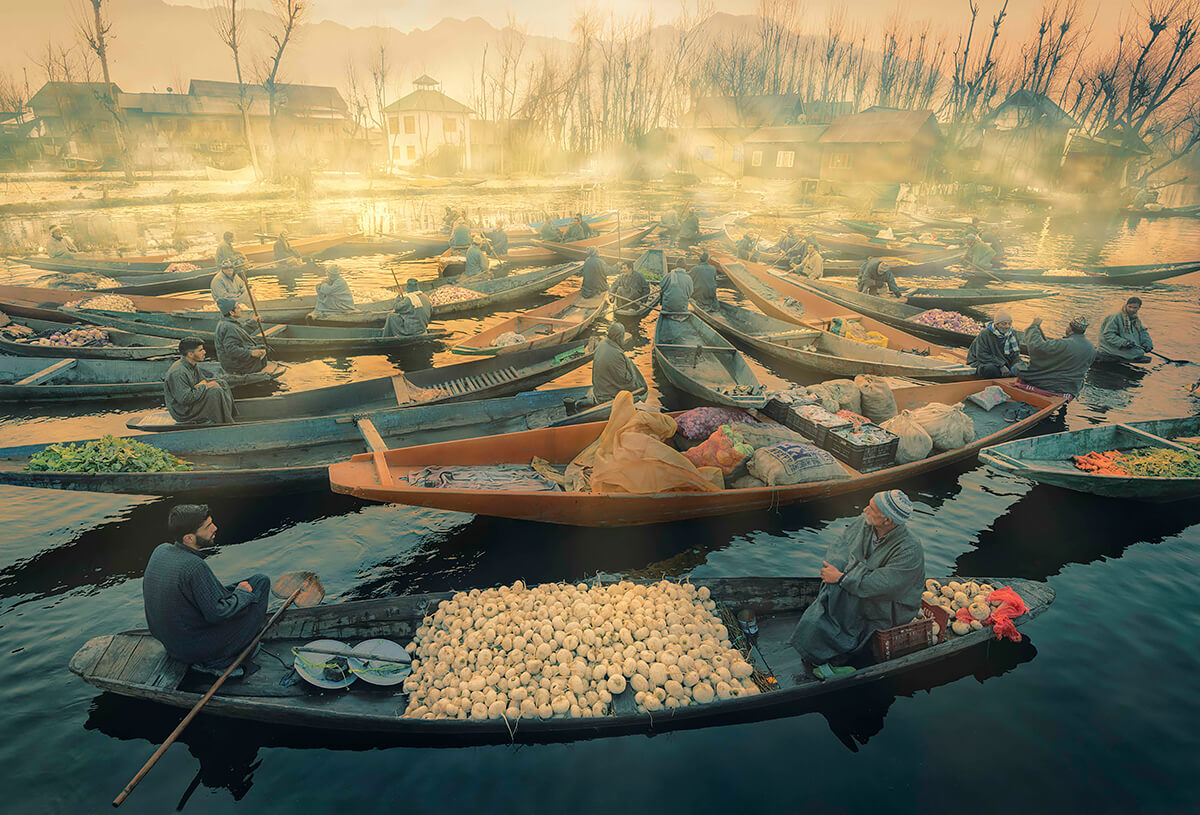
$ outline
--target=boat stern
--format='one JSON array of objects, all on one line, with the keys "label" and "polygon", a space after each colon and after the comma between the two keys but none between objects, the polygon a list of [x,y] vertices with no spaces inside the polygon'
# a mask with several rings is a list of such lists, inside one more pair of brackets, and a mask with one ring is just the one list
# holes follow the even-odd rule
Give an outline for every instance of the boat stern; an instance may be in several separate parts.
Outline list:
[{"label": "boat stern", "polygon": [[68,663],[68,667],[71,672],[85,679],[94,668],[111,644],[113,639],[114,635],[102,635],[88,640],[81,648],[77,650]]}]

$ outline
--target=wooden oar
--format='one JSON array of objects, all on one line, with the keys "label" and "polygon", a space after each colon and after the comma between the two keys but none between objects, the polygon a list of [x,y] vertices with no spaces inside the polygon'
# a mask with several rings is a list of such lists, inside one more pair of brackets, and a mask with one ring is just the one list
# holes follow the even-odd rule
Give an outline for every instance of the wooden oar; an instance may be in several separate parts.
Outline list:
[{"label": "wooden oar", "polygon": [[1167,357],[1166,356],[1155,351],[1152,350],[1147,353],[1158,357],[1167,362],[1173,363],[1177,365],[1192,364],[1196,364],[1190,360],[1180,359],[1175,359]]},{"label": "wooden oar", "polygon": [[175,729],[113,801],[113,807],[120,806],[195,717],[231,675],[253,651],[267,632],[294,602],[302,608],[318,605],[324,598],[325,590],[317,574],[309,571],[295,571],[282,574],[271,589],[275,597],[287,597],[283,604],[268,621],[258,635],[254,638],[188,713]]},{"label": "wooden oar", "polygon": [[251,285],[249,283],[248,276],[243,272],[243,278],[255,317],[257,323],[260,330],[260,335],[262,339],[264,350],[267,350],[267,337],[256,304]]}]

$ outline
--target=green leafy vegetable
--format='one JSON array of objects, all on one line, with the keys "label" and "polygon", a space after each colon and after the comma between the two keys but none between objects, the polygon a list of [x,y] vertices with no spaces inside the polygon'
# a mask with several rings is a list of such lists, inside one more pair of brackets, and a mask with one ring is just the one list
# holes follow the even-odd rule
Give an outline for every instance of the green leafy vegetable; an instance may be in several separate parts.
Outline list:
[{"label": "green leafy vegetable", "polygon": [[178,458],[157,447],[130,439],[107,435],[98,440],[81,443],[52,444],[31,457],[26,467],[26,471],[93,472],[162,472],[185,471],[193,468],[193,464]]}]

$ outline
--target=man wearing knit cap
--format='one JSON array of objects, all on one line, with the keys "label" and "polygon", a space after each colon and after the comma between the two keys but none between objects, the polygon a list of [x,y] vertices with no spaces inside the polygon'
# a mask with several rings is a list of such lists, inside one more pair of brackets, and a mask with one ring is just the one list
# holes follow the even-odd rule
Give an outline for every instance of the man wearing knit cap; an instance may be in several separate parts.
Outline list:
[{"label": "man wearing knit cap", "polygon": [[1081,390],[1085,376],[1096,356],[1096,349],[1085,335],[1088,325],[1087,317],[1077,316],[1070,322],[1063,338],[1050,340],[1046,338],[1042,330],[1040,317],[1034,319],[1025,333],[1025,340],[1029,358],[1028,363],[1015,369],[1020,382],[1048,392],[1076,397]]},{"label": "man wearing knit cap", "polygon": [[913,504],[900,489],[876,492],[860,516],[853,520],[839,539],[828,548],[820,575],[823,583],[816,600],[805,611],[790,640],[809,666],[843,664],[868,643],[874,631],[893,627],[912,620],[918,612],[925,578],[923,546],[907,527]]},{"label": "man wearing knit cap", "polygon": [[635,392],[646,386],[645,380],[634,364],[625,355],[623,344],[626,333],[624,328],[619,322],[613,322],[608,328],[606,336],[597,347],[593,361],[592,384],[592,396],[594,404],[600,404],[613,400],[621,390]]},{"label": "man wearing knit cap", "polygon": [[1019,340],[1012,326],[1012,316],[1006,311],[1002,309],[996,312],[993,321],[984,326],[970,346],[967,353],[967,364],[975,369],[976,375],[985,379],[1011,376],[1013,370],[1020,359]]},{"label": "man wearing knit cap", "polygon": [[229,373],[243,375],[262,371],[266,366],[266,350],[261,343],[261,334],[245,322],[245,308],[234,298],[222,298],[217,301],[217,306],[222,315],[216,326],[214,343],[218,360],[223,370]]}]

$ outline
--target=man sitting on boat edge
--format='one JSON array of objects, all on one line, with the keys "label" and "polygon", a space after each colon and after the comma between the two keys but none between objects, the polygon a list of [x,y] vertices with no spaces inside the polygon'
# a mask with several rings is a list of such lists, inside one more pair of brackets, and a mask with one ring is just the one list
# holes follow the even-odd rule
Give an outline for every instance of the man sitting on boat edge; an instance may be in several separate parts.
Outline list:
[{"label": "man sitting on boat edge", "polygon": [[1011,376],[1014,369],[1020,358],[1019,341],[1012,326],[1012,316],[1006,311],[1000,308],[995,314],[994,319],[983,328],[968,348],[966,363],[974,369],[977,376],[985,379]]},{"label": "man sitting on boat edge", "polygon": [[419,290],[418,280],[410,277],[406,284],[406,291],[397,296],[393,305],[393,311],[387,316],[381,335],[385,337],[400,337],[417,336],[426,333],[432,312],[432,304],[430,298]]},{"label": "man sitting on boat edge", "polygon": [[1148,331],[1142,323],[1138,314],[1143,302],[1139,297],[1130,296],[1120,311],[1105,318],[1101,325],[1098,357],[1102,360],[1142,363],[1152,361],[1148,353],[1153,349],[1153,342]]},{"label": "man sitting on boat edge", "polygon": [[922,544],[906,525],[912,513],[912,503],[900,489],[877,492],[862,512],[827,550],[820,574],[823,583],[816,599],[805,611],[789,642],[802,655],[806,667],[844,664],[868,643],[874,631],[891,628],[912,620],[919,610],[925,577],[925,565]]},{"label": "man sitting on boat edge", "polygon": [[232,298],[222,298],[216,303],[222,315],[215,328],[215,350],[222,369],[231,374],[249,374],[261,371],[266,367],[266,349],[261,345],[260,338],[255,336],[244,323],[243,318],[242,304]]},{"label": "man sitting on boat edge", "polygon": [[[144,608],[149,630],[171,656],[201,671],[222,673],[263,627],[270,594],[270,579],[266,575],[256,574],[229,586],[221,584],[205,561],[200,549],[213,545],[217,529],[206,504],[182,504],[172,507],[168,517],[168,527],[174,541],[157,546],[147,564],[143,581]],[[241,665],[242,675],[249,675],[258,670],[258,666],[246,659]]]},{"label": "man sitting on boat edge", "polygon": [[1041,317],[1035,317],[1025,332],[1025,341],[1030,360],[1015,370],[1019,378],[1018,386],[1032,387],[1046,393],[1076,397],[1082,388],[1085,377],[1096,356],[1096,349],[1085,335],[1089,323],[1086,317],[1078,316],[1071,320],[1062,339],[1047,339],[1041,327]]},{"label": "man sitting on boat edge", "polygon": [[166,408],[175,421],[182,424],[228,424],[233,422],[233,396],[226,381],[207,378],[198,368],[199,363],[204,360],[206,353],[203,341],[195,337],[188,337],[180,340],[178,347],[180,357],[168,370],[164,378],[164,399]]}]

